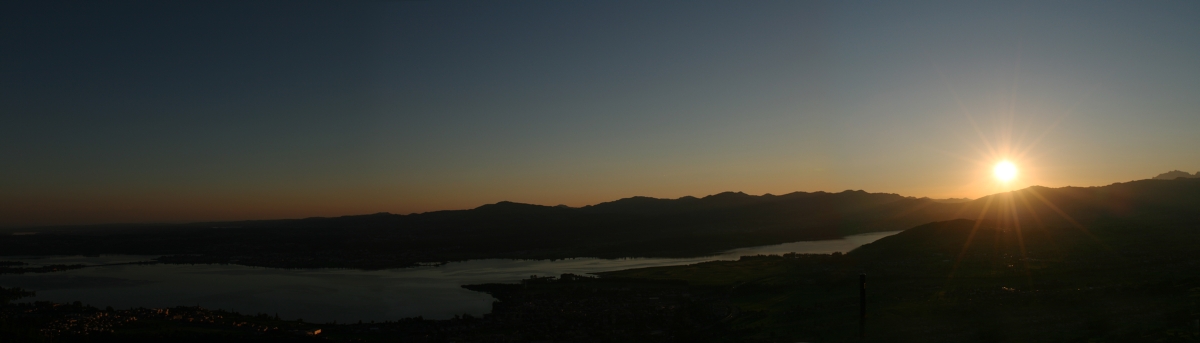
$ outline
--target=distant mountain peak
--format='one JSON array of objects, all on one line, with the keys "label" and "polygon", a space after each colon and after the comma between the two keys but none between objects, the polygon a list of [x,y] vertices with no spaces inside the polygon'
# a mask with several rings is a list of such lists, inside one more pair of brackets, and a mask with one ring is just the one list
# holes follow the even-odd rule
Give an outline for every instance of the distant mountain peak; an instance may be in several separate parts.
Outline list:
[{"label": "distant mountain peak", "polygon": [[955,204],[960,203],[966,203],[974,200],[970,198],[952,198],[936,199],[927,197],[923,197],[918,199],[928,200],[939,203]]},{"label": "distant mountain peak", "polygon": [[1163,180],[1173,180],[1179,178],[1200,178],[1200,172],[1198,172],[1194,175],[1183,171],[1178,170],[1175,170],[1160,174],[1152,179]]},{"label": "distant mountain peak", "polygon": [[501,201],[493,204],[489,204],[481,205],[475,209],[500,209],[523,208],[548,208],[549,206],[521,203],[509,201]]},{"label": "distant mountain peak", "polygon": [[737,192],[729,191],[719,193],[703,197],[706,199],[719,197],[721,198],[734,197],[745,197],[750,196],[745,193],[739,191]]}]

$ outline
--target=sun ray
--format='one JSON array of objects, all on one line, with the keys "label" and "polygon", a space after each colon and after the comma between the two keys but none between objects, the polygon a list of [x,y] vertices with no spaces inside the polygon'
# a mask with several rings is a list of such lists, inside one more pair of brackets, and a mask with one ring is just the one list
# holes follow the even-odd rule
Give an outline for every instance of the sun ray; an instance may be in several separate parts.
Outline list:
[{"label": "sun ray", "polygon": [[1017,192],[1010,192],[1008,199],[1013,227],[1017,240],[1020,256],[1020,262],[1024,273],[1026,277],[1027,285],[1033,286],[1032,277],[1028,265],[1026,249],[1021,222],[1016,206],[1016,202]]},{"label": "sun ray", "polygon": [[1096,89],[1093,87],[1080,96],[1080,97],[1073,106],[1061,115],[1043,131],[1041,135],[1030,144],[1025,146],[1024,150],[1019,152],[1016,156],[1019,158],[1030,152],[1062,122],[1068,117],[1072,115],[1075,111],[1083,102]]},{"label": "sun ray", "polygon": [[1004,252],[1006,251],[1002,245],[1006,229],[1009,225],[1008,220],[1009,210],[1007,204],[1008,193],[1004,193],[1001,197],[997,198],[996,215],[993,221],[997,227],[993,230],[992,263],[992,268],[995,268],[998,262],[1002,264],[1004,261]]},{"label": "sun ray", "polygon": [[977,218],[966,240],[960,253],[956,259],[948,278],[953,278],[955,273],[957,270],[974,237],[982,223],[985,216],[993,201],[994,197],[988,197],[980,213],[979,218]]},{"label": "sun ray", "polygon": [[996,151],[987,140],[985,136],[976,123],[971,112],[963,102],[956,90],[953,84],[945,74],[935,64],[933,69],[938,73],[939,77],[946,85],[948,90],[961,110],[963,115],[970,123],[972,127],[992,156],[996,155]]},{"label": "sun ray", "polygon": [[1017,194],[1020,199],[1025,206],[1028,211],[1029,211],[1030,215],[1039,226],[1039,228],[1043,228],[1047,227],[1035,211],[1025,195],[1025,192],[1017,192]]},{"label": "sun ray", "polygon": [[892,220],[901,218],[915,212],[929,207],[935,203],[932,201],[928,201],[921,204],[919,204],[889,217],[888,220]]},{"label": "sun ray", "polygon": [[1028,189],[1033,196],[1044,203],[1053,211],[1069,222],[1074,227],[1078,229],[1093,240],[1103,248],[1111,252],[1115,253],[1115,250],[1112,249],[1105,244],[1085,227],[1055,205],[1031,187]]},{"label": "sun ray", "polygon": [[1016,141],[1013,145],[1010,146],[1010,153],[1012,153],[1013,158],[1020,160],[1022,156],[1012,149],[1011,147],[1018,147],[1027,146],[1025,143],[1029,136],[1030,130],[1030,126],[1026,123]]},{"label": "sun ray", "polygon": [[983,143],[987,150],[990,156],[998,156],[999,154],[996,148],[995,148],[987,141],[986,136],[979,127],[975,121],[970,114],[965,114],[972,127]]},{"label": "sun ray", "polygon": [[[966,146],[973,150],[974,153],[979,156],[994,156],[994,155],[990,146],[984,139],[984,148],[980,148],[973,139],[970,139],[957,130],[947,130],[952,134]],[[976,127],[976,132],[983,136]],[[964,116],[971,120],[969,114]]]},{"label": "sun ray", "polygon": [[961,155],[955,154],[945,150],[941,150],[934,148],[930,148],[935,152],[937,152],[949,157],[955,158],[965,162],[969,162],[975,164],[983,165],[987,163],[987,162],[981,159],[973,159]]},{"label": "sun ray", "polygon": [[[1017,196],[1028,212],[1030,218],[1032,218],[1038,229],[1045,230],[1049,228],[1042,219],[1040,215],[1035,211],[1032,204],[1029,200],[1027,196],[1027,192],[1016,192]],[[1044,234],[1043,236],[1045,240],[1051,240],[1053,236],[1048,234]],[[1029,191],[1033,191],[1030,188]]]},{"label": "sun ray", "polygon": [[[1034,210],[1033,205],[1029,200],[1026,192],[1020,192],[1018,194],[1022,202],[1030,214],[1034,221],[1038,226],[1039,229],[1044,230],[1048,230],[1049,226],[1044,222],[1039,214]],[[1043,235],[1044,239],[1046,243],[1052,243],[1056,245],[1060,244],[1052,239],[1054,236],[1047,233]],[[1032,192],[1032,189],[1028,190]]]}]

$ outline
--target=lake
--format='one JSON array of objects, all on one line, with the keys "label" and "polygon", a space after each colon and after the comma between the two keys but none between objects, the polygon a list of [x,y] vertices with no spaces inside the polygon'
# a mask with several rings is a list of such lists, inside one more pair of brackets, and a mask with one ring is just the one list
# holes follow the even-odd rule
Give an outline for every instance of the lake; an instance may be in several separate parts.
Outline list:
[{"label": "lake", "polygon": [[[565,273],[583,274],[646,267],[682,265],[718,260],[737,260],[740,256],[797,253],[822,253],[845,252],[900,231],[856,235],[836,240],[798,242],[731,250],[714,256],[691,258],[638,258],[616,259],[581,258],[558,260],[511,260],[491,259],[456,262],[435,266],[369,271],[346,269],[279,269],[233,265],[173,265],[167,264],[99,266],[53,273],[38,274],[0,275],[0,286],[23,288],[36,291],[38,296],[21,301],[81,302],[95,306],[121,308],[139,307],[156,308],[199,305],[206,308],[238,311],[244,313],[266,313],[288,319],[303,319],[310,322],[328,322],[381,321],[420,316],[430,319],[443,319],[463,314],[480,315],[490,312],[494,298],[486,294],[462,289],[460,285],[486,283],[514,283],[531,275],[556,276]],[[42,257],[0,257],[0,260],[16,260],[36,265],[55,264],[88,264],[93,265],[150,260],[153,256],[106,255],[98,257],[66,256]]]}]

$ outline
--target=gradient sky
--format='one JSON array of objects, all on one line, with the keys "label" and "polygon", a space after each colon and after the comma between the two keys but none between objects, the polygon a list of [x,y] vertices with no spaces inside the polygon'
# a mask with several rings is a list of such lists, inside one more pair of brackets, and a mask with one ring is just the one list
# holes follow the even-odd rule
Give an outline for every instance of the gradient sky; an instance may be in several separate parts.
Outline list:
[{"label": "gradient sky", "polygon": [[[930,197],[975,197],[1025,185],[1092,186],[1147,178],[1174,169],[1200,171],[1200,2],[901,2],[697,1],[664,1],[162,2],[4,2],[0,14],[0,226],[285,218],[386,212],[401,213],[470,208],[503,200],[541,204],[578,206],[638,195],[669,198],[737,190],[753,194],[856,189]],[[992,164],[1007,157],[1022,169],[1017,182],[1001,186],[989,175]]]}]

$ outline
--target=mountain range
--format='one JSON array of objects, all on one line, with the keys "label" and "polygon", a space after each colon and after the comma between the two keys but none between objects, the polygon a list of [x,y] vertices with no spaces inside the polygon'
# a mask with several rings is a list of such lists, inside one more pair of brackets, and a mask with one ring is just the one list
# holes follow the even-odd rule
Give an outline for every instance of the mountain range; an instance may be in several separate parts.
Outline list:
[{"label": "mountain range", "polygon": [[701,256],[735,248],[809,240],[833,239],[860,233],[901,230],[932,222],[956,219],[985,220],[1030,226],[1085,227],[1115,223],[1200,223],[1200,178],[1180,178],[1172,180],[1142,180],[1097,187],[1032,187],[967,201],[948,201],[857,191],[749,195],[741,192],[727,192],[701,197],[666,199],[635,197],[576,208],[501,202],[467,210],[440,211],[406,215],[384,213],[346,217],[159,225],[43,228],[37,235],[0,235],[0,255],[89,254],[129,254],[166,255],[160,261],[186,263],[232,263],[276,267],[326,267],[385,268],[481,258],[658,257]]}]

